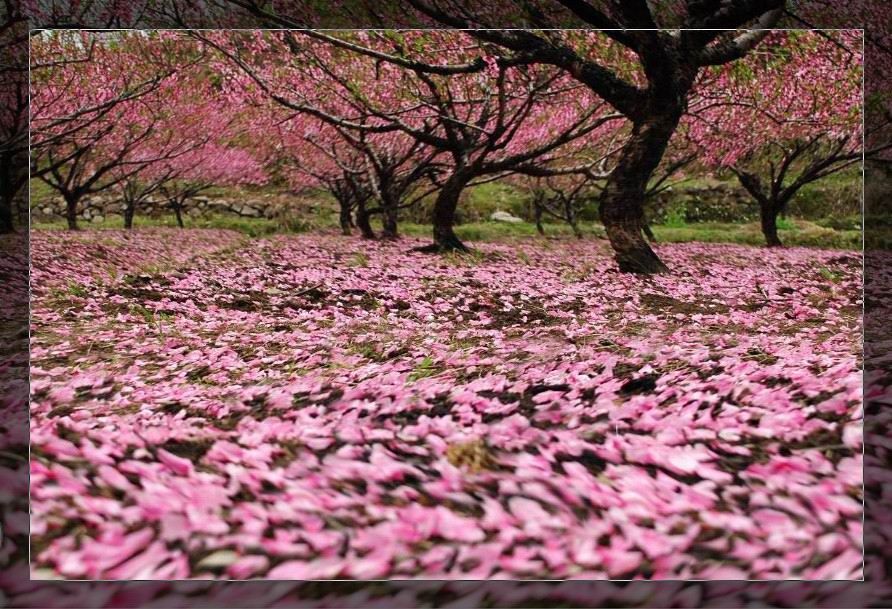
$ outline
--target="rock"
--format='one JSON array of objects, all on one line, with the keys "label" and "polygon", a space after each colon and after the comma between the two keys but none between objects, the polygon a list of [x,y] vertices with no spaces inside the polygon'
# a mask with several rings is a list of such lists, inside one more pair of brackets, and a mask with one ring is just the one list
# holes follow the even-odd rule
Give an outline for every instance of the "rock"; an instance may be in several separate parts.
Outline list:
[{"label": "rock", "polygon": [[511,223],[522,223],[524,220],[507,212],[501,211],[496,211],[489,216],[491,221]]},{"label": "rock", "polygon": [[104,217],[100,214],[92,215],[91,222],[100,222],[104,221]]},{"label": "rock", "polygon": [[250,217],[259,217],[263,214],[261,211],[253,207],[243,206],[240,212],[244,215]]},{"label": "rock", "polygon": [[226,567],[235,562],[240,557],[236,552],[229,550],[218,550],[200,560],[196,566],[199,568],[205,568],[210,569]]}]

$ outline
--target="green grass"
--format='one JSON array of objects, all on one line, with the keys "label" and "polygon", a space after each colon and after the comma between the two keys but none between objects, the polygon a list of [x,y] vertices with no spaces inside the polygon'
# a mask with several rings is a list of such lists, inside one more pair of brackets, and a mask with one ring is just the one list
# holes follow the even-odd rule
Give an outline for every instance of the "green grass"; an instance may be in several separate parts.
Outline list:
[{"label": "green grass", "polygon": [[[765,245],[758,223],[743,224],[699,223],[676,227],[657,225],[652,227],[658,242],[680,243],[685,242],[732,243],[747,245]],[[790,220],[786,228],[779,228],[780,239],[787,245],[816,247],[836,249],[861,249],[861,232],[857,230],[836,230],[800,220]],[[471,223],[455,227],[455,232],[461,239],[469,242],[538,237],[535,226],[529,223],[510,224],[490,223]],[[569,226],[558,224],[545,224],[545,233],[550,237],[573,238]],[[428,237],[432,231],[428,225],[408,224],[400,227],[404,235]],[[581,223],[583,234],[588,238],[605,236],[603,226],[595,223]]]},{"label": "green grass", "polygon": [[[184,218],[185,228],[224,229],[236,231],[252,237],[256,237],[283,232],[301,232],[298,227],[281,221],[262,218],[246,218],[222,214],[198,218]],[[159,227],[174,228],[178,227],[174,216],[164,216],[155,218],[140,216],[134,220],[134,229],[149,227]],[[123,218],[112,216],[100,222],[78,222],[81,228],[99,229],[106,230],[123,229]],[[50,222],[36,222],[32,224],[32,228],[42,230],[67,230],[67,224],[62,220]]]},{"label": "green grass", "polygon": [[668,210],[665,216],[664,226],[671,228],[683,228],[687,226],[687,223],[685,215],[685,207],[676,205]]},{"label": "green grass", "polygon": [[49,200],[57,193],[48,185],[40,179],[31,179],[29,182],[29,191],[30,201],[35,204],[39,204]]},{"label": "green grass", "polygon": [[[693,242],[732,243],[748,245],[764,245],[764,238],[757,223],[741,224],[701,223],[678,228],[654,225],[653,230],[658,241],[667,242]],[[860,249],[862,241],[861,232],[857,230],[837,230],[820,226],[814,223],[792,219],[787,228],[779,226],[779,236],[784,245],[817,247],[833,249]]]},{"label": "green grass", "polygon": [[[680,226],[656,225],[652,227],[658,242],[689,242],[732,243],[748,245],[764,245],[764,239],[757,223],[740,224],[724,223],[693,223]],[[860,249],[862,243],[861,230],[845,229],[841,230],[801,220],[789,219],[779,227],[780,237],[784,244],[792,246],[805,246],[838,249]],[[254,237],[280,233],[302,232],[314,229],[334,229],[332,222],[318,222],[311,226],[296,221],[247,218],[224,215],[185,220],[187,228],[229,229]],[[457,225],[454,232],[463,240],[469,242],[495,242],[503,240],[539,239],[534,223],[516,223],[476,222]],[[144,227],[176,227],[175,219],[171,216],[156,218],[137,217],[134,229]],[[402,235],[427,238],[431,235],[431,225],[404,223],[399,226]],[[567,224],[547,223],[545,227],[546,237],[573,239],[572,231]],[[123,229],[122,219],[113,217],[102,222],[82,223],[83,228]],[[605,237],[604,229],[600,224],[584,222],[579,224],[585,238]],[[48,223],[34,223],[33,229],[63,230],[67,227],[63,221]],[[357,257],[352,263],[361,267],[364,261]]]},{"label": "green grass", "polygon": [[467,192],[465,204],[462,209],[469,215],[471,220],[487,220],[494,211],[505,211],[518,216],[524,213],[528,203],[528,193],[511,185],[498,182],[490,182],[470,187]]},{"label": "green grass", "polygon": [[[538,237],[534,224],[525,222],[515,224],[491,222],[474,222],[459,225],[455,227],[455,231],[460,239],[468,241],[496,241],[507,238],[528,237]],[[400,230],[404,235],[423,237],[428,237],[432,234],[430,225],[406,223],[400,225]],[[545,230],[546,236],[553,237],[553,236],[572,237],[572,229],[566,224],[545,224]],[[592,223],[580,223],[580,227],[586,236],[603,236],[603,229],[600,225]]]}]

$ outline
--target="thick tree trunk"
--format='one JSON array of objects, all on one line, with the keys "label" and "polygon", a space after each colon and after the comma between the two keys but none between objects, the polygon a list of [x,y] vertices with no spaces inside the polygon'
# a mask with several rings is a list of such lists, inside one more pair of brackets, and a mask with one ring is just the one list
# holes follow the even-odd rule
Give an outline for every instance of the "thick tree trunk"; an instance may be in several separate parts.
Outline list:
[{"label": "thick tree trunk", "polygon": [[370,217],[368,212],[365,207],[364,203],[360,203],[357,208],[356,215],[356,226],[360,231],[362,239],[376,240],[376,236],[370,222]]},{"label": "thick tree trunk", "polygon": [[381,238],[387,240],[395,240],[399,238],[398,232],[397,205],[390,201],[382,202],[382,231]]},{"label": "thick tree trunk", "polygon": [[769,201],[764,201],[760,206],[760,212],[761,228],[768,247],[782,247],[783,245],[779,238],[777,226],[777,220],[782,207]]},{"label": "thick tree trunk", "polygon": [[182,215],[182,206],[178,205],[174,207],[174,211],[178,227],[180,228],[184,228],[184,223]]},{"label": "thick tree trunk", "polygon": [[678,122],[680,113],[660,116],[634,126],[632,134],[622,151],[616,167],[609,177],[601,196],[599,208],[600,217],[621,271],[642,274],[665,273],[669,270],[650,247],[642,232],[644,221],[644,205],[646,186],[659,163]]},{"label": "thick tree trunk", "polygon": [[78,197],[65,197],[66,205],[66,218],[69,231],[70,230],[78,230],[77,215]]},{"label": "thick tree trunk", "polygon": [[445,183],[438,194],[433,211],[433,244],[419,248],[416,250],[430,253],[455,251],[468,252],[468,248],[457,236],[454,231],[456,211],[462,193],[472,176],[464,173],[455,173]]},{"label": "thick tree trunk", "polygon": [[0,234],[6,234],[14,231],[13,214],[12,210],[14,201],[14,199],[4,195],[0,201]]},{"label": "thick tree trunk", "polygon": [[0,168],[0,234],[10,233],[14,231],[14,216],[13,211],[16,201],[16,196],[19,186],[12,175],[15,170],[13,166],[14,160],[10,155],[4,155],[0,162],[4,164]]},{"label": "thick tree trunk", "polygon": [[123,211],[124,228],[129,230],[133,228],[133,223],[135,212],[135,204],[132,200],[125,203],[125,207]]},{"label": "thick tree trunk", "polygon": [[15,231],[16,220],[22,222],[27,225],[27,206],[25,215],[21,214],[16,218],[16,205],[18,201],[17,197],[28,178],[28,171],[22,171],[23,166],[27,166],[22,158],[18,158],[13,154],[4,154],[0,160],[0,234],[10,233]]},{"label": "thick tree trunk", "polygon": [[351,207],[349,201],[339,201],[340,206],[339,213],[339,222],[342,233],[345,236],[351,236]]}]

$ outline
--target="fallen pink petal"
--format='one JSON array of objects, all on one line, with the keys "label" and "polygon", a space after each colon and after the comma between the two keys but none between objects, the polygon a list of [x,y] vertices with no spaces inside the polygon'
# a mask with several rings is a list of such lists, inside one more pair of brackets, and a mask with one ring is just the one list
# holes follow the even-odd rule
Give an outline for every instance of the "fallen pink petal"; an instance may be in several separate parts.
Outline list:
[{"label": "fallen pink petal", "polygon": [[[153,254],[163,270],[131,284],[148,251],[172,233],[159,230],[134,233],[116,249],[122,274],[118,278],[81,276],[84,293],[65,304],[53,298],[59,247],[86,262],[94,250],[81,234],[33,233],[34,289],[32,361],[32,541],[37,565],[68,577],[124,579],[182,573],[184,577],[353,578],[540,578],[611,577],[859,578],[860,535],[840,533],[861,520],[860,377],[858,362],[860,261],[854,256],[800,247],[760,252],[763,265],[749,267],[743,245],[661,244],[660,255],[698,279],[694,284],[661,277],[648,280],[648,293],[662,296],[659,308],[633,296],[630,309],[607,295],[621,289],[635,295],[644,280],[609,272],[611,261],[599,241],[522,246],[534,263],[516,267],[510,246],[480,243],[483,261],[441,268],[423,254],[406,253],[412,240],[366,248],[367,265],[339,263],[360,245],[344,237],[299,235],[245,241],[235,233],[196,231],[176,234],[177,249]],[[822,306],[799,320],[783,298],[756,308],[754,285],[823,294]],[[541,324],[462,311],[462,303],[497,300],[500,293],[518,294],[518,307],[536,315]],[[165,328],[130,310],[136,303],[153,312],[170,310]],[[262,294],[244,311],[223,306],[232,294]],[[321,296],[295,296],[315,281],[320,268],[327,269]],[[368,318],[408,292],[408,306]],[[547,346],[556,356],[543,359],[517,345]],[[829,268],[839,277],[829,293],[818,269]],[[440,299],[451,304],[430,318],[428,311]],[[605,323],[621,308],[626,325]],[[363,290],[363,301],[348,299],[346,290]],[[694,261],[712,255],[708,273]],[[100,396],[84,390],[108,386]]]}]

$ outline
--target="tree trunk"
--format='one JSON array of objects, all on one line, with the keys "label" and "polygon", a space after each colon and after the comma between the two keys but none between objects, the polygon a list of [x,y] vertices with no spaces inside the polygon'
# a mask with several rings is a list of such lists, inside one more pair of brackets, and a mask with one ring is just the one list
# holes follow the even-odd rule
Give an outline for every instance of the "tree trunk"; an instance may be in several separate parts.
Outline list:
[{"label": "tree trunk", "polygon": [[180,228],[184,228],[184,222],[182,216],[182,208],[179,204],[174,207],[174,211],[178,227]]},{"label": "tree trunk", "polygon": [[365,203],[360,203],[357,208],[356,215],[356,226],[360,231],[362,239],[376,240],[376,236],[371,226],[370,221],[369,214],[365,207]]},{"label": "tree trunk", "polygon": [[534,210],[534,215],[535,223],[537,231],[540,236],[545,236],[544,227],[542,221],[542,215],[543,215],[541,207],[536,206]]},{"label": "tree trunk", "polygon": [[542,225],[543,209],[539,197],[538,191],[533,191],[532,207],[532,211],[537,233],[541,236],[545,235],[543,224]]},{"label": "tree trunk", "polygon": [[642,274],[667,273],[668,268],[650,247],[643,235],[645,193],[647,184],[658,165],[680,118],[679,113],[660,116],[634,126],[631,136],[623,148],[617,165],[608,178],[600,199],[599,210],[600,217],[615,255],[620,271]]},{"label": "tree trunk", "polygon": [[16,196],[18,188],[12,174],[15,170],[13,166],[14,160],[10,155],[5,155],[0,161],[3,164],[0,168],[0,234],[10,233],[14,231],[13,209],[16,202]]},{"label": "tree trunk", "polygon": [[583,236],[581,231],[579,228],[577,218],[571,203],[568,199],[565,203],[565,213],[569,224],[575,237],[582,240]]},{"label": "tree trunk", "polygon": [[395,240],[399,238],[398,231],[397,205],[390,201],[382,201],[382,239],[389,240]]},{"label": "tree trunk", "polygon": [[129,230],[133,228],[133,222],[135,211],[135,201],[127,201],[124,208],[123,212],[124,228]]},{"label": "tree trunk", "polygon": [[6,234],[14,231],[13,219],[13,215],[12,211],[14,199],[4,196],[0,202],[0,234]]},{"label": "tree trunk", "polygon": [[769,201],[764,201],[760,206],[760,212],[761,228],[768,247],[782,247],[783,245],[778,236],[777,219],[782,207]]},{"label": "tree trunk", "polygon": [[73,196],[65,197],[66,207],[66,218],[69,231],[70,230],[78,230],[77,217],[77,210],[78,198]]},{"label": "tree trunk", "polygon": [[339,215],[339,222],[342,233],[345,236],[351,236],[351,206],[349,201],[339,201],[340,206]]},{"label": "tree trunk", "polygon": [[416,250],[430,253],[455,251],[468,252],[468,248],[457,236],[454,231],[455,216],[460,197],[465,187],[473,176],[463,173],[454,173],[445,183],[438,194],[433,211],[433,244],[419,248]]},{"label": "tree trunk", "polygon": [[646,238],[652,243],[656,242],[656,238],[648,221],[645,219],[642,225],[642,230]]}]

